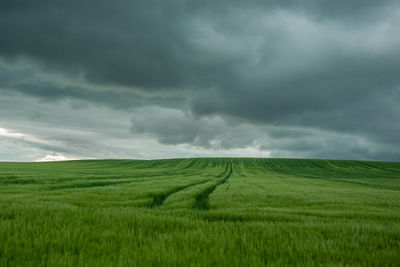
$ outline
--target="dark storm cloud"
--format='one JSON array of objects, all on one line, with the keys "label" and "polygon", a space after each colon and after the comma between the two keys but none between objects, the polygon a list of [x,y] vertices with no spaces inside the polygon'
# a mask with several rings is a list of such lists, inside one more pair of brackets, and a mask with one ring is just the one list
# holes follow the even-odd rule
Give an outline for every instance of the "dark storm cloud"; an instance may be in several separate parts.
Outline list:
[{"label": "dark storm cloud", "polygon": [[1,54],[6,57],[27,56],[38,60],[53,67],[65,69],[72,71],[84,71],[89,79],[93,81],[161,88],[174,86],[179,83],[181,71],[186,67],[181,54],[185,54],[186,41],[179,28],[184,27],[177,22],[183,19],[179,10],[179,3],[165,4],[163,0],[156,4],[149,1],[38,1],[34,3],[30,1],[3,1],[1,5],[0,21],[2,36],[0,47]]},{"label": "dark storm cloud", "polygon": [[[221,140],[220,147],[239,147],[253,144],[255,139],[262,139],[255,127],[246,131],[233,127],[218,126],[216,121],[198,118],[204,116],[219,116],[256,125],[307,128],[309,132],[322,129],[327,137],[318,139],[325,145],[316,146],[309,143],[308,149],[288,142],[272,149],[296,152],[300,150],[318,157],[347,141],[335,134],[362,138],[368,141],[352,146],[343,146],[348,153],[358,158],[375,158],[387,152],[389,159],[400,159],[395,150],[400,150],[400,48],[400,5],[398,1],[260,1],[187,1],[183,0],[165,1],[21,1],[3,1],[0,5],[0,57],[9,62],[18,59],[27,59],[41,65],[41,71],[74,75],[83,75],[91,87],[73,86],[47,81],[14,82],[19,78],[12,72],[0,71],[1,87],[50,101],[68,98],[106,105],[115,109],[126,109],[148,105],[181,108],[190,116],[171,114],[174,125],[150,123],[133,115],[136,132],[154,134],[160,142],[170,144],[190,143],[199,146],[209,147],[213,140]],[[98,84],[105,86],[122,86],[135,89],[128,92],[95,89]],[[147,114],[154,121],[171,121],[167,115]],[[302,134],[287,130],[283,135],[291,135],[293,140],[304,138]],[[170,91],[182,93],[181,98],[167,96]],[[275,128],[268,127],[269,138],[275,138]],[[143,98],[137,90],[157,95]],[[30,76],[29,69],[21,75]],[[230,131],[236,136],[226,134]]]},{"label": "dark storm cloud", "polygon": [[179,97],[163,97],[159,96],[151,97],[146,97],[130,92],[119,92],[115,90],[101,91],[79,86],[62,86],[56,83],[48,82],[33,82],[29,83],[24,83],[16,85],[12,87],[13,91],[36,97],[45,101],[55,101],[67,99],[88,101],[86,102],[108,106],[115,109],[120,109],[127,110],[132,109],[146,105],[174,106],[178,106],[179,103],[184,103],[185,98]]},{"label": "dark storm cloud", "polygon": [[103,90],[95,89],[86,86],[72,85],[66,85],[53,80],[41,80],[36,78],[33,70],[28,68],[8,68],[0,64],[0,93],[4,93],[13,94],[17,93],[35,97],[43,101],[51,102],[56,101],[61,101],[67,99],[76,100],[85,102],[72,102],[76,107],[86,102],[110,107],[116,109],[129,110],[146,105],[173,106],[184,106],[185,102],[185,98],[176,96],[145,96],[133,91],[104,89]]},{"label": "dark storm cloud", "polygon": [[[212,38],[222,36],[231,39],[227,41],[240,41],[241,37],[248,38],[245,30],[251,30],[250,34],[256,34],[265,39],[265,43],[270,43],[271,39],[280,38],[280,29],[270,31],[267,25],[254,25],[260,29],[255,32],[253,23],[259,24],[258,18],[271,16],[274,10],[288,10],[288,12],[302,12],[313,17],[340,19],[348,17],[356,17],[372,19],[378,14],[385,15],[382,10],[393,5],[391,1],[355,1],[350,3],[342,1],[308,1],[300,5],[298,1],[186,1],[182,0],[168,1],[128,1],[124,0],[112,1],[99,0],[93,1],[29,1],[2,1],[0,8],[0,24],[2,35],[0,45],[0,54],[9,58],[21,56],[31,57],[54,67],[65,68],[71,71],[84,71],[90,81],[124,84],[147,88],[182,88],[208,85],[213,86],[216,81],[221,82],[235,75],[233,65],[243,65],[249,60],[247,51],[237,51],[241,53],[235,55],[221,43]],[[203,30],[211,30],[216,31],[213,36]],[[237,40],[232,39],[231,36],[238,36]]]}]

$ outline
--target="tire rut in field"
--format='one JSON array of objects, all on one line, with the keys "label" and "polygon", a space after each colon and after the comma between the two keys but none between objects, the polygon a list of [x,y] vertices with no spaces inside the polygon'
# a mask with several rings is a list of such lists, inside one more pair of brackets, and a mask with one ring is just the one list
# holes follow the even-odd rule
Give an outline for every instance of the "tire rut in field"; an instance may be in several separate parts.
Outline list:
[{"label": "tire rut in field", "polygon": [[233,170],[232,166],[232,162],[228,162],[226,166],[225,172],[222,174],[217,176],[216,178],[223,177],[225,177],[223,179],[219,181],[215,184],[207,188],[203,191],[195,198],[196,202],[193,206],[194,209],[206,210],[210,209],[208,200],[211,193],[219,186],[223,184],[229,179],[232,174]]},{"label": "tire rut in field", "polygon": [[56,186],[52,186],[47,189],[48,190],[54,190],[73,189],[81,188],[83,189],[87,188],[102,187],[111,186],[115,185],[131,183],[132,181],[130,180],[128,181],[108,182],[91,182],[83,184],[71,184]]},{"label": "tire rut in field", "polygon": [[291,173],[275,165],[270,159],[266,158],[264,161],[264,163],[266,167],[269,171],[276,172],[282,174],[294,174],[292,173]]},{"label": "tire rut in field", "polygon": [[178,187],[172,189],[166,192],[158,194],[154,194],[150,197],[152,197],[152,202],[147,206],[150,208],[154,208],[160,206],[165,202],[167,198],[174,194],[178,192],[197,185],[203,184],[214,179],[215,179],[215,177],[213,178],[201,181]]},{"label": "tire rut in field", "polygon": [[[154,208],[163,205],[167,198],[174,194],[178,192],[197,185],[203,184],[212,180],[219,178],[223,176],[227,173],[228,168],[227,164],[224,172],[210,179],[208,179],[182,186],[174,188],[166,192],[158,194],[154,194],[150,197],[152,197],[152,202],[147,206],[150,208]],[[193,161],[189,163],[192,165]]]},{"label": "tire rut in field", "polygon": [[308,175],[303,173],[299,173],[299,172],[294,170],[289,167],[280,166],[275,164],[269,159],[265,159],[264,162],[265,165],[267,169],[273,172],[283,175],[292,175],[300,177],[309,178],[319,178],[318,176]]},{"label": "tire rut in field", "polygon": [[364,161],[358,161],[359,164],[365,167],[378,170],[391,173],[398,173],[398,171],[397,170],[387,169],[386,167],[382,166],[377,166],[370,163],[368,163]]},{"label": "tire rut in field", "polygon": [[[191,187],[206,183],[215,179],[219,178],[223,176],[227,173],[228,168],[227,164],[224,172],[212,178],[208,179],[182,186],[177,187],[170,190],[169,191],[157,194],[153,194],[151,195],[152,201],[146,206],[149,208],[153,208],[161,206],[165,202],[167,198],[174,194]],[[195,163],[192,161],[188,164],[192,166]],[[188,168],[186,166],[184,169]]]}]

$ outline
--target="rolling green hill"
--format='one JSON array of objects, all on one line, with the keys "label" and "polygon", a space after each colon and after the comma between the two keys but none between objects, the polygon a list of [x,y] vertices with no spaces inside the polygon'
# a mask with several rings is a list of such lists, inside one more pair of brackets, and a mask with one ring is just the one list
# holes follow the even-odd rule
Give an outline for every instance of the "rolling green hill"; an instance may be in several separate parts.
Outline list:
[{"label": "rolling green hill", "polygon": [[77,266],[188,266],[341,265],[398,266],[400,259],[400,163],[386,162],[286,159],[236,158],[208,158],[204,159],[138,160],[92,160],[40,163],[0,163],[0,266]]}]

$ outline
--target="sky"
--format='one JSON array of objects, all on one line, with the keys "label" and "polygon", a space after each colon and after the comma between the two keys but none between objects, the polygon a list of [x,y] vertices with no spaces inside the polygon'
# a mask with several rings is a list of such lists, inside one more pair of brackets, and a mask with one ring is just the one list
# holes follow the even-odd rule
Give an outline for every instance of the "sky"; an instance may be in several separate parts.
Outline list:
[{"label": "sky", "polygon": [[288,0],[205,1],[189,0],[78,0],[1,0],[0,6],[0,161],[38,161],[95,158],[120,158],[143,159],[193,157],[286,157],[400,161],[400,2],[396,0],[356,0],[350,1],[310,0],[306,1]]}]

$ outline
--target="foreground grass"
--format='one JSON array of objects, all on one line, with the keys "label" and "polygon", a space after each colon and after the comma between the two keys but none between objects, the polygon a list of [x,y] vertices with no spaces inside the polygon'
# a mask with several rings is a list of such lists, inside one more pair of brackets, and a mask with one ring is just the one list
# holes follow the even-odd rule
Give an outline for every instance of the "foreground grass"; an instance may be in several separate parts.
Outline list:
[{"label": "foreground grass", "polygon": [[309,266],[330,265],[398,266],[400,259],[400,163],[349,161],[278,159],[221,159],[181,159],[148,161],[126,160],[100,160],[42,163],[0,163],[0,266],[74,266],[78,265],[101,266],[218,266],[305,265]]}]

